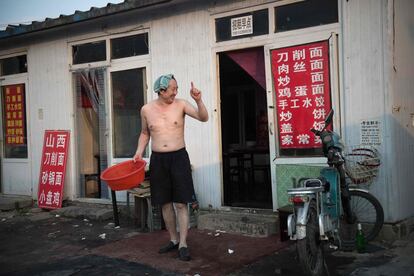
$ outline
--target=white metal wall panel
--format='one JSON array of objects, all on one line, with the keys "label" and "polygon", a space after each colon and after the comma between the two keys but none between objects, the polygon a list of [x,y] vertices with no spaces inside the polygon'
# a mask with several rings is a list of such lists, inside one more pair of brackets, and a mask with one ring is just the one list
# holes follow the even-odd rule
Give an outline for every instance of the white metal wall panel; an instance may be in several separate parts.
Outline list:
[{"label": "white metal wall panel", "polygon": [[[151,40],[152,79],[154,80],[161,74],[172,72],[178,81],[179,91],[178,97],[188,100],[191,104],[196,105],[189,93],[191,80],[202,91],[203,99],[210,116],[208,123],[203,123],[187,117],[185,132],[186,145],[194,169],[193,176],[196,192],[199,200],[205,208],[210,205],[216,208],[221,207],[221,191],[220,168],[218,153],[220,152],[216,127],[218,119],[214,110],[216,93],[213,89],[214,80],[212,78],[212,61],[209,14],[204,11],[190,11],[185,13],[180,13],[167,17],[163,17],[152,23],[150,40]],[[152,98],[156,98],[155,92]]]},{"label": "white metal wall panel", "polygon": [[74,144],[73,129],[73,118],[72,114],[73,104],[72,88],[70,80],[70,74],[68,65],[67,48],[66,41],[60,40],[30,46],[28,53],[29,90],[31,103],[28,112],[28,121],[31,126],[31,148],[32,176],[33,196],[37,197],[38,184],[41,156],[42,152],[44,131],[48,129],[56,130],[60,129],[67,130],[71,130],[71,139],[68,163],[66,168],[65,191],[65,196],[72,197],[73,183],[71,175],[71,163]]},{"label": "white metal wall panel", "polygon": [[414,192],[412,181],[414,174],[413,166],[414,160],[414,133],[413,116],[414,96],[412,92],[413,82],[414,61],[412,51],[414,44],[412,29],[414,22],[411,12],[414,6],[414,2],[407,0],[386,1],[368,0],[364,1],[343,1],[343,22],[344,36],[343,40],[344,70],[344,105],[344,119],[346,134],[346,144],[358,144],[360,140],[360,120],[380,120],[382,124],[382,143],[380,147],[382,158],[382,163],[380,176],[370,189],[380,200],[384,208],[386,222],[395,222],[413,216],[414,212],[411,202],[411,196]]},{"label": "white metal wall panel", "polygon": [[360,126],[361,120],[379,120],[382,125],[382,144],[380,148],[383,158],[383,162],[380,174],[376,181],[371,185],[370,190],[378,197],[384,208],[386,219],[390,219],[395,212],[395,208],[390,204],[395,196],[390,189],[389,183],[386,175],[392,168],[386,147],[392,142],[387,134],[388,111],[386,104],[386,80],[384,64],[387,51],[384,47],[387,38],[383,28],[386,23],[387,0],[365,0],[363,1],[343,1],[343,69],[343,86],[342,97],[344,101],[342,105],[344,117],[343,122],[345,133],[345,143],[349,145],[355,145],[360,143]]},{"label": "white metal wall panel", "polygon": [[408,0],[395,0],[390,2],[390,14],[395,14],[394,25],[390,24],[390,35],[394,29],[394,39],[391,47],[394,51],[390,58],[392,62],[392,66],[389,71],[393,76],[392,94],[390,96],[392,105],[388,113],[389,115],[391,127],[391,133],[394,137],[392,147],[390,151],[393,156],[392,162],[393,168],[390,180],[391,189],[396,189],[395,197],[391,203],[395,208],[395,220],[399,220],[414,216],[414,208],[412,202],[412,197],[414,194],[414,186],[413,182],[414,176],[414,97],[413,89],[414,85],[414,57],[413,53],[414,45],[414,35],[413,31],[414,19],[412,12],[414,11],[414,1]]}]

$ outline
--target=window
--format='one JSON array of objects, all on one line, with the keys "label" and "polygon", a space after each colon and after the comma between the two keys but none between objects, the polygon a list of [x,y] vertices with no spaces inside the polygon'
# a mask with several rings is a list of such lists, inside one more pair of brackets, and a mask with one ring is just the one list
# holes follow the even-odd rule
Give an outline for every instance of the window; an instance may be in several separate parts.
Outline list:
[{"label": "window", "polygon": [[15,74],[23,73],[27,72],[27,56],[25,55],[19,55],[21,56],[17,56],[3,59],[0,60],[0,75],[3,76]]},{"label": "window", "polygon": [[136,35],[111,39],[111,58],[114,59],[142,55],[149,54],[148,39],[148,33]]},{"label": "window", "polygon": [[106,43],[103,39],[103,41],[100,41],[82,44],[72,46],[73,62],[73,64],[92,63],[90,62],[105,61],[106,59]]},{"label": "window", "polygon": [[268,25],[268,9],[259,10],[247,13],[220,18],[215,19],[216,33],[216,40],[217,42],[248,37],[261,35],[268,34],[269,30]]},{"label": "window", "polygon": [[141,128],[140,108],[144,105],[146,86],[145,68],[137,68],[128,70],[113,72],[111,73],[112,83],[112,96],[113,118],[113,138],[114,158],[132,158],[136,151],[137,143]]},{"label": "window", "polygon": [[9,85],[1,87],[2,100],[3,120],[4,150],[6,158],[28,158],[27,143],[26,116],[25,97],[25,84],[17,84],[15,85]]},{"label": "window", "polygon": [[275,8],[275,18],[276,32],[280,32],[315,26],[338,22],[338,0],[308,0],[302,2],[281,6]]}]

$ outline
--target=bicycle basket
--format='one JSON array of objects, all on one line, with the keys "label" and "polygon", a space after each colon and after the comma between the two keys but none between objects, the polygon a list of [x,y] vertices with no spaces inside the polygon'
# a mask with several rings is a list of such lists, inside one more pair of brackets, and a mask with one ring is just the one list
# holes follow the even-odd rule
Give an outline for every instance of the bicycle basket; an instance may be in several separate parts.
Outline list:
[{"label": "bicycle basket", "polygon": [[377,149],[373,147],[369,146],[363,146],[359,145],[357,146],[348,146],[344,154],[345,164],[345,170],[347,175],[351,180],[354,184],[358,184],[369,183],[378,175],[379,167],[381,163],[380,159],[380,155]]}]

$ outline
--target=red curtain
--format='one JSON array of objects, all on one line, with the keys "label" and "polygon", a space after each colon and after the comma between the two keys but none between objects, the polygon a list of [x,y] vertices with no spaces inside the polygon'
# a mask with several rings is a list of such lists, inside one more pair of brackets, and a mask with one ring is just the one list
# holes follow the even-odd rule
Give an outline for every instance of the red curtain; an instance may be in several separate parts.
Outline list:
[{"label": "red curtain", "polygon": [[254,48],[238,50],[225,53],[230,57],[230,58],[240,66],[264,89],[266,89],[265,71],[264,60],[264,50],[261,46],[257,48]]}]

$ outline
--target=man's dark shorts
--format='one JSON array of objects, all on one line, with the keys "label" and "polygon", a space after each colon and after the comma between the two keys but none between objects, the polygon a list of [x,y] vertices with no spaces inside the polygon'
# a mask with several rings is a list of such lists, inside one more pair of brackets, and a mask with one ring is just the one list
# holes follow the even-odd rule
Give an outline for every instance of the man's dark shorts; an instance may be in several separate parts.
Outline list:
[{"label": "man's dark shorts", "polygon": [[195,202],[195,194],[193,185],[190,161],[188,154],[185,148],[172,152],[152,152],[150,160],[150,176],[152,205],[162,205],[169,202],[186,203]]}]

